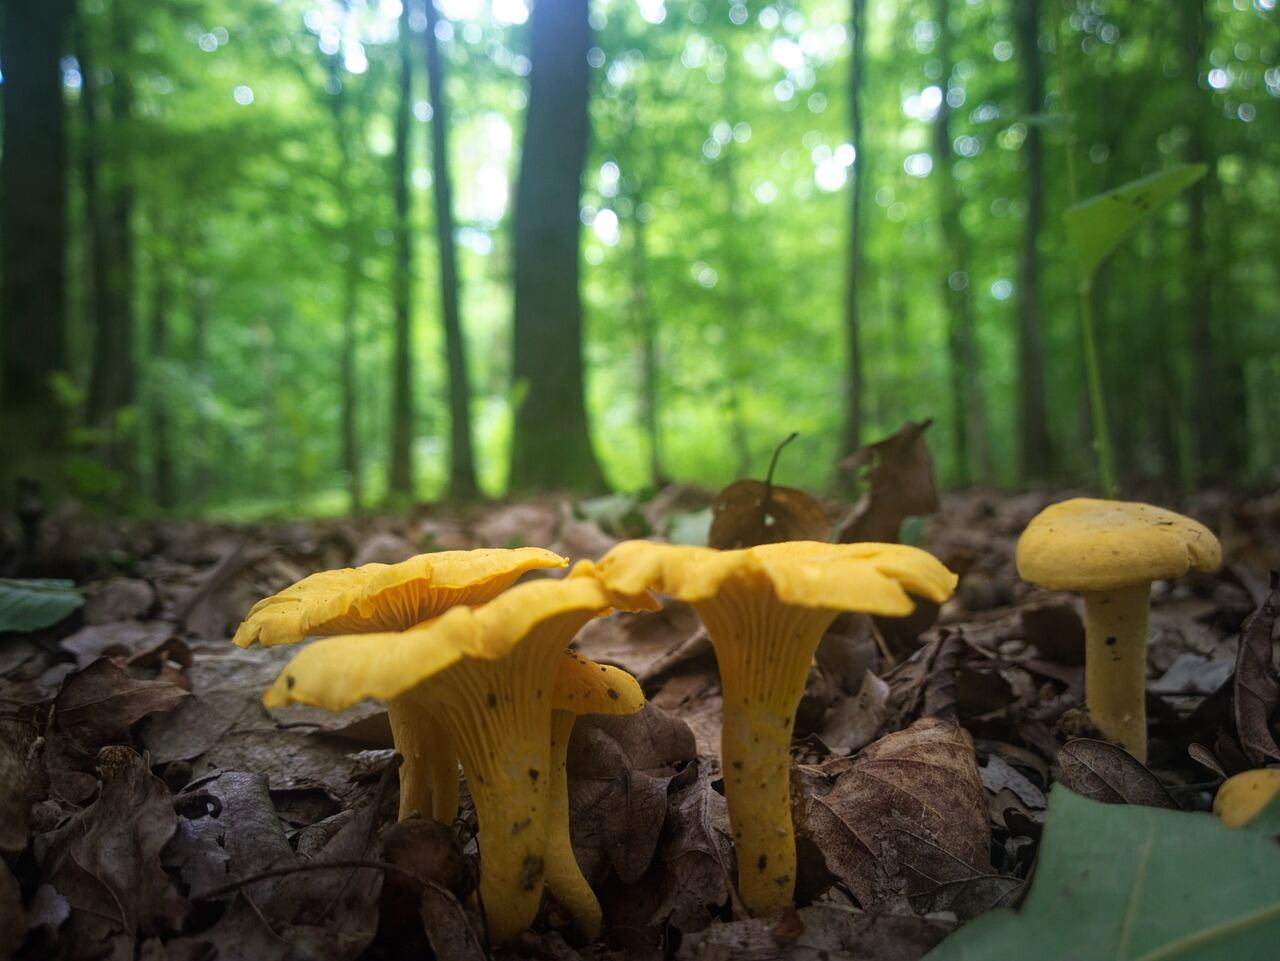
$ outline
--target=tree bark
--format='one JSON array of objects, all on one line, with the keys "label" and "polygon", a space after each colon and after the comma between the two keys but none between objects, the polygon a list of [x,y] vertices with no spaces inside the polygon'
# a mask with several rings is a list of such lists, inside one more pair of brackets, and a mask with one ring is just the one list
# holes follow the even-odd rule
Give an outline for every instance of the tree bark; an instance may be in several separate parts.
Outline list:
[{"label": "tree bark", "polygon": [[445,88],[444,69],[435,30],[439,19],[434,0],[425,0],[427,25],[423,38],[425,48],[429,97],[432,105],[431,140],[437,247],[440,269],[440,289],[450,416],[450,455],[448,496],[453,500],[471,500],[478,496],[470,417],[470,394],[465,340],[460,314],[460,280],[457,267],[452,206],[452,187],[448,145],[449,111]]},{"label": "tree bark", "polygon": [[585,404],[579,271],[580,185],[589,134],[587,57],[591,37],[587,0],[536,0],[530,19],[532,69],[514,216],[515,313],[513,347],[513,391],[515,407],[510,473],[511,491],[557,488],[603,490],[604,478],[591,445]]},{"label": "tree bark", "polygon": [[[95,250],[92,262],[96,328],[86,414],[88,423],[100,432],[102,455],[108,467],[131,474],[133,447],[129,429],[120,423],[119,414],[136,401],[134,244],[132,230],[134,188],[127,147],[116,154],[96,211],[87,211],[98,222],[89,226]],[[108,58],[112,76],[108,99],[110,118],[116,140],[125,141],[133,110],[133,91],[128,69],[132,43],[131,21],[124,4],[115,4],[110,12]],[[99,104],[93,96],[86,105],[85,124],[91,124],[89,142],[93,150],[100,151],[98,112]]]},{"label": "tree bark", "polygon": [[[1040,123],[1030,122],[1024,144],[1027,164],[1025,189],[1026,207],[1017,271],[1018,361],[1017,415],[1020,472],[1023,479],[1044,480],[1052,474],[1053,458],[1046,405],[1043,339],[1040,300],[1038,243],[1043,222],[1044,198],[1044,164],[1042,130]],[[1044,111],[1044,69],[1039,45],[1040,23],[1040,0],[1020,0],[1014,7],[1023,83],[1024,108],[1028,117],[1037,117]]]},{"label": "tree bark", "polygon": [[0,59],[3,63],[3,155],[0,159],[0,501],[10,502],[16,478],[25,475],[55,490],[61,478],[61,455],[65,442],[65,417],[53,385],[54,376],[66,368],[65,246],[66,242],[66,144],[60,63],[71,6],[68,0],[5,0],[0,38]]},{"label": "tree bark", "polygon": [[170,416],[171,398],[165,396],[164,381],[162,374],[164,364],[169,358],[169,316],[172,301],[171,276],[166,256],[162,245],[152,261],[153,285],[149,339],[149,373],[153,379],[149,392],[152,459],[152,491],[156,506],[164,510],[170,509],[176,504],[175,474],[172,447],[172,424]]},{"label": "tree bark", "polygon": [[941,287],[948,318],[949,377],[952,406],[953,477],[957,484],[967,484],[976,477],[987,482],[992,474],[982,397],[980,359],[977,346],[970,271],[969,240],[961,219],[963,198],[956,185],[947,93],[954,62],[951,50],[952,36],[948,18],[951,5],[947,0],[936,0],[935,16],[940,28],[935,53],[942,66],[941,76],[942,98],[933,129],[935,173],[938,186],[939,214],[945,269],[941,278]]},{"label": "tree bark", "polygon": [[864,151],[862,106],[861,102],[866,44],[866,0],[851,0],[852,47],[849,80],[851,142],[855,158],[850,195],[848,257],[845,290],[845,326],[846,342],[845,415],[841,447],[837,459],[861,447],[864,415],[860,303],[863,279],[863,210],[866,176],[866,162]]},{"label": "tree bark", "polygon": [[360,448],[357,430],[357,344],[356,326],[362,270],[354,191],[351,182],[353,154],[348,123],[349,98],[342,80],[339,57],[335,54],[327,59],[326,65],[332,94],[328,97],[338,151],[339,169],[336,176],[336,186],[343,219],[342,234],[346,255],[341,267],[343,279],[341,317],[341,343],[339,360],[341,463],[352,511],[360,511],[363,501]]},{"label": "tree bark", "polygon": [[410,497],[413,493],[413,466],[412,462],[413,416],[411,314],[412,241],[410,231],[409,173],[410,119],[412,99],[411,44],[409,5],[404,3],[401,10],[399,48],[400,52],[399,95],[395,120],[395,142],[392,173],[394,196],[394,259],[392,285],[394,319],[393,378],[391,423],[391,456],[389,488],[392,495]]},{"label": "tree bark", "polygon": [[1216,111],[1209,93],[1199,83],[1209,27],[1208,10],[1204,0],[1187,0],[1178,6],[1181,12],[1189,110],[1185,119],[1189,134],[1186,146],[1186,162],[1208,164],[1208,174],[1188,189],[1187,309],[1192,357],[1192,417],[1195,454],[1192,473],[1195,481],[1218,481],[1232,477],[1241,470],[1247,458],[1246,409],[1242,386],[1243,374],[1231,344],[1230,331],[1216,318],[1215,301],[1221,298],[1214,285],[1214,264],[1230,262],[1210,239],[1210,209],[1218,198],[1215,156],[1208,126]]}]

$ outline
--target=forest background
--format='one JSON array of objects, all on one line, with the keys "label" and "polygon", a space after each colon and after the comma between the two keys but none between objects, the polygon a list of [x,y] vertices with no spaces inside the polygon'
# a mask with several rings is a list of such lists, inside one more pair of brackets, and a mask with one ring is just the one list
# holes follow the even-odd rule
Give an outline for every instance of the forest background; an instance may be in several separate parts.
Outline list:
[{"label": "forest background", "polygon": [[20,473],[119,510],[217,515],[330,514],[396,500],[544,489],[651,489],[670,477],[715,485],[763,471],[778,440],[800,431],[785,464],[785,484],[827,487],[842,455],[912,419],[936,418],[930,438],[945,483],[1074,483],[1093,478],[1092,433],[1082,362],[1077,267],[1061,219],[1072,202],[1181,163],[1207,163],[1208,175],[1145,221],[1104,266],[1091,293],[1119,471],[1129,487],[1275,480],[1280,451],[1280,283],[1275,223],[1280,184],[1280,30],[1274,0],[780,0],[770,4],[727,0],[177,0],[5,0],[0,49],[4,127],[0,182],[0,476],[6,501]]}]

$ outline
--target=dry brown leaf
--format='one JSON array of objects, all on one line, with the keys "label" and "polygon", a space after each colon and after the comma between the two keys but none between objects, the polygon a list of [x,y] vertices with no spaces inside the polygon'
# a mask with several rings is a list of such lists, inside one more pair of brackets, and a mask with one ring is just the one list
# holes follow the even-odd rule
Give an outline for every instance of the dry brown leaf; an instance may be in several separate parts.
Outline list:
[{"label": "dry brown leaf", "polygon": [[842,698],[827,714],[817,732],[822,741],[837,753],[846,754],[859,750],[869,744],[888,716],[887,704],[889,692],[889,685],[867,670],[856,694]]},{"label": "dry brown leaf", "polygon": [[54,721],[59,730],[69,735],[85,747],[94,747],[127,740],[130,727],[148,714],[171,710],[190,695],[187,691],[168,681],[147,681],[134,679],[108,658],[100,658],[88,667],[69,676],[55,700]]},{"label": "dry brown leaf", "polygon": [[683,932],[695,932],[704,928],[713,920],[709,908],[723,906],[733,897],[732,882],[735,860],[726,802],[703,773],[699,772],[690,784],[672,797],[668,817],[671,827],[669,840],[660,853],[663,869],[663,901],[652,921],[656,923],[666,921]]},{"label": "dry brown leaf", "polygon": [[1121,747],[1103,741],[1086,738],[1077,738],[1067,742],[1056,756],[1062,782],[1073,791],[1093,800],[1116,804],[1135,804],[1176,810],[1178,806],[1160,781],[1144,766]]},{"label": "dry brown leaf", "polygon": [[830,540],[831,525],[824,509],[810,494],[798,489],[775,485],[772,480],[780,452],[796,435],[792,434],[776,448],[765,481],[745,479],[734,482],[720,492],[711,504],[712,520],[707,545],[720,549],[736,549],[791,540]]},{"label": "dry brown leaf", "polygon": [[676,956],[679,961],[831,961],[842,958],[873,959],[877,961],[915,961],[925,955],[954,929],[955,924],[944,919],[874,914],[843,905],[820,903],[795,911],[800,926],[795,935],[781,941],[775,919],[747,919],[713,927],[683,939]]},{"label": "dry brown leaf", "polygon": [[4,785],[0,793],[0,853],[15,855],[25,848],[28,840],[29,812],[31,804],[46,792],[47,784],[38,750],[39,732],[35,725],[19,717],[0,717],[0,785]]},{"label": "dry brown leaf", "polygon": [[828,871],[845,885],[866,908],[902,892],[904,879],[915,866],[908,858],[895,864],[883,859],[882,843],[891,833],[909,828],[948,856],[967,865],[977,878],[990,874],[989,857],[990,835],[986,804],[970,735],[955,723],[925,717],[908,728],[881,738],[852,759],[831,759],[821,767],[831,787],[826,794],[812,794],[803,801],[802,831],[822,851]]},{"label": "dry brown leaf", "polygon": [[610,864],[624,884],[636,882],[649,867],[667,816],[669,784],[679,771],[695,758],[696,748],[692,732],[684,722],[649,703],[640,714],[625,716],[588,715],[577,719],[569,749],[568,765],[570,814],[575,855],[587,878],[602,881],[604,864]]},{"label": "dry brown leaf", "polygon": [[35,839],[35,854],[40,876],[70,903],[71,913],[64,929],[71,957],[98,957],[108,944],[130,952],[135,938],[179,932],[190,907],[161,866],[160,853],[175,831],[176,818],[170,793],[162,781],[150,774],[143,759],[125,746],[104,747],[97,760],[103,783],[98,800],[57,829]]},{"label": "dry brown leaf", "polygon": [[1243,750],[1256,765],[1280,759],[1280,751],[1270,725],[1280,705],[1280,685],[1274,672],[1272,638],[1277,617],[1280,613],[1280,573],[1272,572],[1269,591],[1262,603],[1243,625],[1236,663],[1233,702],[1237,730]]},{"label": "dry brown leaf", "polygon": [[931,456],[923,434],[933,421],[907,422],[893,435],[862,448],[846,457],[841,463],[842,468],[849,471],[864,470],[863,480],[868,484],[868,491],[859,501],[850,517],[840,528],[836,540],[842,543],[866,541],[897,543],[902,522],[908,517],[935,513],[939,506]]},{"label": "dry brown leaf", "polygon": [[679,601],[668,600],[659,612],[620,612],[588,622],[575,638],[573,646],[591,660],[620,667],[637,678],[643,684],[674,664],[669,656],[700,630],[698,618],[689,605]]}]

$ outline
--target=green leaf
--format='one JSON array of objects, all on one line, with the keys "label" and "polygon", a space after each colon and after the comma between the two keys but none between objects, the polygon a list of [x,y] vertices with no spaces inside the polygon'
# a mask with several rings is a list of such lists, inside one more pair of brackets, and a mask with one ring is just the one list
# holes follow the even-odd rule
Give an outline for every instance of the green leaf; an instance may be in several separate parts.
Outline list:
[{"label": "green leaf", "polygon": [[1077,251],[1082,276],[1090,276],[1119,243],[1131,228],[1205,175],[1207,167],[1204,163],[1179,166],[1123,185],[1088,199],[1069,208],[1064,215],[1068,237]]},{"label": "green leaf", "polygon": [[998,961],[1108,959],[1119,961],[1212,961],[1272,957],[1280,937],[1280,846],[1264,843],[1248,831],[1230,831],[1211,815],[1089,801],[1059,785],[1052,792],[1039,859],[1029,896],[1020,910],[996,909],[957,931],[926,957],[926,961]]},{"label": "green leaf", "polygon": [[0,632],[29,632],[56,624],[84,603],[84,599],[71,580],[53,579],[0,579]]}]

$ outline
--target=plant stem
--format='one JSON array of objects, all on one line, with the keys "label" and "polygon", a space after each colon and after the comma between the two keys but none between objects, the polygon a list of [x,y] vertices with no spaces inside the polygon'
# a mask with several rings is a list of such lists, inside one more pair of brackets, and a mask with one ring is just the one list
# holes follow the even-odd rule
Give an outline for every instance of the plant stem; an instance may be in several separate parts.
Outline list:
[{"label": "plant stem", "polygon": [[1104,497],[1110,499],[1115,497],[1111,449],[1094,324],[1092,299],[1094,274],[1091,270],[1082,278],[1080,286],[1081,310],[1081,321],[1088,392],[1094,431],[1094,447],[1097,463],[1100,486]]}]

